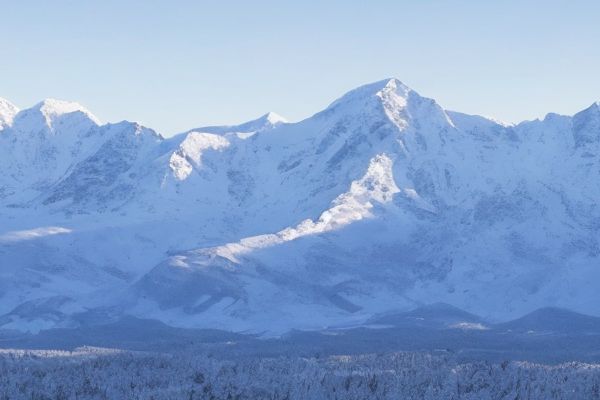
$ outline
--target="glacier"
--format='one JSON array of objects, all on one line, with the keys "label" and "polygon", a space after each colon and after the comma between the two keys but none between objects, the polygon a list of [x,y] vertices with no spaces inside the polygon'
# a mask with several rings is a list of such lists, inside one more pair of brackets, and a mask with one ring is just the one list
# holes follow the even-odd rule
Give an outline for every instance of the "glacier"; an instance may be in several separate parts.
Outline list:
[{"label": "glacier", "polygon": [[34,332],[51,328],[68,328],[129,316],[157,320],[174,327],[223,329],[228,331],[280,334],[291,330],[359,326],[385,315],[443,302],[496,322],[506,321],[545,307],[559,307],[599,317],[600,233],[600,102],[572,116],[549,114],[543,119],[508,125],[488,118],[447,110],[393,78],[354,89],[314,116],[292,123],[273,112],[239,125],[194,128],[169,139],[135,122],[103,123],[78,103],[48,99],[24,111],[0,98],[0,329]]}]

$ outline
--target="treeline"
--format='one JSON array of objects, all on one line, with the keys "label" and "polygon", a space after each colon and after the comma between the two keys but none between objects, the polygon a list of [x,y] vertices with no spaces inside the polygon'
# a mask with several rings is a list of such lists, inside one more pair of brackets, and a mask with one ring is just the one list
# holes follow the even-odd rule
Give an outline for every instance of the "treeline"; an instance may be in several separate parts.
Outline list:
[{"label": "treeline", "polygon": [[255,358],[223,359],[204,354],[156,354],[114,351],[86,348],[74,352],[52,351],[0,351],[0,399],[60,400],[65,399],[339,399],[471,399],[475,400],[496,399],[600,399],[600,365],[570,363],[552,366],[521,362],[484,362],[456,363],[451,355],[422,353],[397,353],[376,355],[338,356],[322,358]]}]

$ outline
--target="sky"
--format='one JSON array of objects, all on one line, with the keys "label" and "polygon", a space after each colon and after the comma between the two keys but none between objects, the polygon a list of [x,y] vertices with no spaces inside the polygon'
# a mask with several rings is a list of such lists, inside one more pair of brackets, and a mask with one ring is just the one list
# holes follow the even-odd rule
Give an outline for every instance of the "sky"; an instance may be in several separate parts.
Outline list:
[{"label": "sky", "polygon": [[81,102],[104,122],[137,121],[167,136],[203,125],[240,123],[274,110],[293,122],[311,116],[354,87],[394,76],[421,94],[435,99],[446,109],[489,116],[509,123],[542,117],[549,112],[572,114],[600,99],[600,1],[516,1],[404,0],[200,1],[105,0],[99,1],[54,1],[0,0],[0,95],[23,109],[49,97]]}]

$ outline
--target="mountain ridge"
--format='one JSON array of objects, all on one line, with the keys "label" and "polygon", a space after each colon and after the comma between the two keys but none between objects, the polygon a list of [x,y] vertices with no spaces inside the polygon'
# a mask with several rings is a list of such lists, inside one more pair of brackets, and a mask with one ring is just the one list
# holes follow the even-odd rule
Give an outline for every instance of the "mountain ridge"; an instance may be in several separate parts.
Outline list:
[{"label": "mountain ridge", "polygon": [[270,113],[241,125],[197,128],[169,138],[135,123],[100,124],[91,113],[75,103],[49,101],[4,118],[0,138],[0,219],[4,228],[0,235],[0,273],[8,283],[0,284],[2,327],[27,330],[78,325],[78,314],[109,310],[109,314],[155,319],[174,326],[258,332],[284,332],[291,329],[365,323],[375,315],[437,302],[446,303],[493,321],[507,320],[542,307],[561,307],[600,316],[594,282],[600,275],[594,267],[600,256],[600,213],[593,200],[600,195],[599,171],[600,111],[592,106],[572,116],[547,115],[544,119],[506,125],[491,119],[449,111],[393,78],[355,88],[312,116],[292,124]]}]

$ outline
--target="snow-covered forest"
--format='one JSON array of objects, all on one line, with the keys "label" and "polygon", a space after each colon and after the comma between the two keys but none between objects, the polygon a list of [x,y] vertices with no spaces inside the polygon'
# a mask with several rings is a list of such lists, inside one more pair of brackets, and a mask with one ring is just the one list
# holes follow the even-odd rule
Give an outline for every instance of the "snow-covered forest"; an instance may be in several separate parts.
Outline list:
[{"label": "snow-covered forest", "polygon": [[523,362],[480,362],[458,363],[451,354],[414,352],[302,358],[277,357],[272,358],[241,357],[234,359],[216,357],[208,353],[158,353],[128,352],[95,348],[82,348],[71,351],[39,351],[3,350],[0,354],[0,399],[286,399],[491,399],[600,399],[600,364],[571,363],[546,365]]}]

